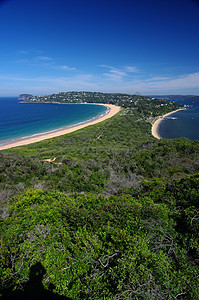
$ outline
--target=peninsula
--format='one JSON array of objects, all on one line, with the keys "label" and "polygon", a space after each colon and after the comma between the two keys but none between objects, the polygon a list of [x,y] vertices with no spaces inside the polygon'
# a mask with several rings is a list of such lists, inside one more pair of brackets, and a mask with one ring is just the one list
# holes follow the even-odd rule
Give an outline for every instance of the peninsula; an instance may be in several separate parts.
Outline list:
[{"label": "peninsula", "polygon": [[[137,118],[136,122],[143,121],[148,123],[152,123],[157,116],[174,111],[183,106],[175,102],[169,102],[164,100],[153,98],[146,96],[123,94],[106,93],[94,92],[73,92],[62,92],[57,94],[53,94],[44,96],[33,96],[29,94],[22,94],[19,96],[19,100],[23,100],[23,102],[28,103],[36,103],[71,104],[94,104],[103,105],[109,108],[109,110],[107,114],[103,116],[92,121],[85,122],[76,126],[72,126],[66,127],[60,130],[56,130],[52,132],[31,137],[27,137],[26,139],[17,139],[16,141],[9,143],[0,146],[0,150],[3,150],[11,148],[30,144],[51,138],[70,133],[83,128],[87,126],[96,124],[110,118],[116,114],[123,108],[123,114],[133,115]],[[157,127],[157,122],[152,130],[152,134],[157,138],[157,131],[154,135],[155,130]]]}]

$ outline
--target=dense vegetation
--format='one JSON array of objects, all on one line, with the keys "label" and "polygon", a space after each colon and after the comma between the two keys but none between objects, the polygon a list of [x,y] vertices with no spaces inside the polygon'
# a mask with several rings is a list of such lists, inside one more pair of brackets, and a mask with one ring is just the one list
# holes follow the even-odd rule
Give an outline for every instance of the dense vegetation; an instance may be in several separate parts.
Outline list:
[{"label": "dense vegetation", "polygon": [[29,299],[29,292],[34,283],[30,283],[30,275],[34,267],[39,263],[43,271],[42,286],[48,291],[73,299],[198,299],[199,291],[198,265],[199,261],[199,242],[198,238],[199,222],[199,141],[191,141],[184,138],[172,140],[156,140],[151,134],[151,121],[154,117],[177,108],[177,104],[139,96],[133,96],[122,102],[123,110],[116,116],[102,123],[97,124],[67,135],[30,145],[0,152],[1,238],[1,288],[5,299],[23,289],[22,298]]},{"label": "dense vegetation", "polygon": [[[118,105],[122,107],[128,107],[136,110],[139,112],[144,112],[146,117],[147,112],[147,108],[149,111],[149,115],[151,115],[151,111],[153,111],[153,116],[155,116],[155,111],[163,113],[169,111],[169,107],[172,106],[172,108],[178,108],[179,104],[175,102],[170,103],[166,101],[153,98],[145,96],[124,94],[117,94],[94,92],[76,92],[62,92],[57,94],[53,94],[44,96],[35,96],[24,98],[25,102],[44,103],[106,103]],[[157,109],[161,107],[161,110]],[[20,97],[19,99],[24,99]]]}]

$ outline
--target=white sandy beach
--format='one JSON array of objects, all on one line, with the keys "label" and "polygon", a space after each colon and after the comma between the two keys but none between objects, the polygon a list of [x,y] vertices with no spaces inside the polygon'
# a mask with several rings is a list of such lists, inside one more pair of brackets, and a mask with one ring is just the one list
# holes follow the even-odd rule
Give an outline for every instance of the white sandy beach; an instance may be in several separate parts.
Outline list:
[{"label": "white sandy beach", "polygon": [[181,108],[166,114],[160,117],[156,120],[152,126],[152,134],[155,138],[159,139],[163,138],[159,135],[158,131],[158,127],[162,120],[164,120],[164,117],[166,117],[174,113],[185,109],[186,108]]},{"label": "white sandy beach", "polygon": [[120,111],[122,109],[118,106],[117,106],[110,104],[92,103],[88,103],[91,104],[103,105],[109,108],[109,112],[101,117],[92,121],[89,121],[87,122],[76,126],[70,127],[60,130],[55,131],[50,133],[44,134],[34,137],[25,139],[17,140],[14,142],[10,143],[0,146],[0,150],[3,150],[19,146],[21,146],[37,142],[47,139],[70,133],[88,126],[93,125],[97,123],[101,122],[112,117]]}]

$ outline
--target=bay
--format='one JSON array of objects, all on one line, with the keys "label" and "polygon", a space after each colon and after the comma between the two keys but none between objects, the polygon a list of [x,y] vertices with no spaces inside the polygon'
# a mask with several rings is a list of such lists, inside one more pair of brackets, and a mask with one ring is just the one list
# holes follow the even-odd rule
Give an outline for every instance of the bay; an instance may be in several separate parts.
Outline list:
[{"label": "bay", "polygon": [[[161,121],[158,127],[158,131],[160,136],[163,138],[173,138],[171,139],[183,137],[188,138],[192,140],[199,140],[199,102],[195,101],[187,101],[179,100],[175,102],[177,102],[183,104],[186,108],[187,109],[169,115],[169,118],[166,118]],[[171,100],[174,101],[176,100]]]},{"label": "bay", "polygon": [[0,97],[0,145],[12,142],[16,140],[23,139],[34,136],[39,135],[79,124],[99,117],[107,113],[108,111],[107,107],[100,105],[86,104],[63,104],[41,103],[20,103],[17,97]]}]

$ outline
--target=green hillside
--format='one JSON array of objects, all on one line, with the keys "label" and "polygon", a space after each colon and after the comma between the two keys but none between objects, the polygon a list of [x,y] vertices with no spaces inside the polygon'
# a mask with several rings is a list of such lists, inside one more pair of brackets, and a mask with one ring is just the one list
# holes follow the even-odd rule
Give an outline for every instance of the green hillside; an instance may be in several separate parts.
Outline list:
[{"label": "green hillside", "polygon": [[[94,102],[98,96],[98,102],[117,104],[123,108],[117,116],[103,122],[66,135],[25,146],[6,150],[0,152],[1,246],[1,259],[0,263],[2,299],[10,299],[20,295],[21,299],[32,299],[40,293],[48,299],[80,299],[199,299],[199,280],[198,276],[199,248],[198,232],[199,228],[199,141],[193,141],[184,138],[172,140],[156,140],[151,134],[151,124],[156,117],[179,108],[180,104],[139,96],[106,94],[82,92],[81,102]],[[59,93],[56,98],[61,95],[66,98],[66,93]],[[35,272],[36,276],[34,280],[31,275]]]}]

